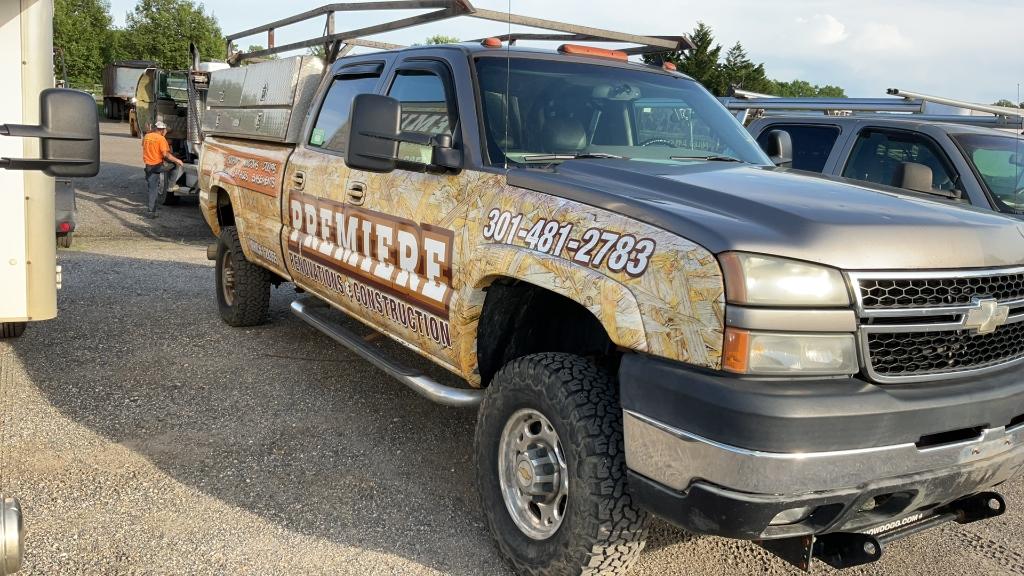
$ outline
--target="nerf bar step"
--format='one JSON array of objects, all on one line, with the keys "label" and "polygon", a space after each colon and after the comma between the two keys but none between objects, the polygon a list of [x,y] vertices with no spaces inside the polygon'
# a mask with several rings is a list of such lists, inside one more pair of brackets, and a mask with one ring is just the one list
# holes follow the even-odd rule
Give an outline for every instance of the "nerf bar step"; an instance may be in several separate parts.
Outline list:
[{"label": "nerf bar step", "polygon": [[429,400],[442,405],[457,407],[473,407],[479,405],[483,397],[483,389],[458,388],[444,385],[417,371],[394,362],[351,331],[328,318],[327,313],[330,309],[325,305],[314,299],[307,297],[292,302],[291,307],[293,313],[308,324],[354,352]]}]

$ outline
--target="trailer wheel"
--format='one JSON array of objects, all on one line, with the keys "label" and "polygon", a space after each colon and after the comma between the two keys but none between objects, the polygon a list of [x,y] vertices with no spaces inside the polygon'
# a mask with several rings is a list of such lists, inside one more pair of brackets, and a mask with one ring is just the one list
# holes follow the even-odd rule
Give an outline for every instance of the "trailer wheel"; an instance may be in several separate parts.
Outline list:
[{"label": "trailer wheel", "polygon": [[216,272],[217,300],[220,313],[224,322],[231,326],[238,327],[255,326],[265,321],[269,308],[271,281],[271,274],[266,270],[248,261],[243,252],[236,227],[228,226],[222,228],[217,247]]},{"label": "trailer wheel", "polygon": [[622,415],[616,383],[608,373],[581,357],[558,353],[543,353],[512,360],[495,376],[480,407],[475,438],[476,475],[485,518],[497,545],[519,574],[527,576],[608,576],[625,574],[642,551],[647,534],[648,514],[634,505],[626,485],[626,468],[623,449]]},{"label": "trailer wheel", "polygon": [[27,322],[4,322],[0,324],[0,339],[17,338],[23,334],[27,326]]}]

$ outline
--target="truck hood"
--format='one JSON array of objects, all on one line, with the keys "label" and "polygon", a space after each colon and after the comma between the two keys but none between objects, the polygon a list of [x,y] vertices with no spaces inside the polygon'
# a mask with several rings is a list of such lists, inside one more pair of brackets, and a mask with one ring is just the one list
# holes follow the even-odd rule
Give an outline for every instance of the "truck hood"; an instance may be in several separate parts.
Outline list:
[{"label": "truck hood", "polygon": [[1010,266],[1024,264],[1024,224],[996,213],[860,185],[846,180],[777,168],[716,162],[667,164],[637,160],[569,160],[549,170],[513,169],[508,172],[508,184],[556,195],[636,218],[695,242],[714,253],[734,250],[768,254],[821,263],[845,270],[942,269]]}]

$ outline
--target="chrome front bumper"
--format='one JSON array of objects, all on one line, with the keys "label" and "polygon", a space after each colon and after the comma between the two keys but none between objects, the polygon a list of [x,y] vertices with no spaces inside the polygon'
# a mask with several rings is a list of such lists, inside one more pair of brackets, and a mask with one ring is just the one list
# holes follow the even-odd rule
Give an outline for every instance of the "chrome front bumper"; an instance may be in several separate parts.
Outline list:
[{"label": "chrome front bumper", "polygon": [[828,452],[778,453],[743,449],[707,439],[667,425],[627,409],[624,415],[624,434],[627,466],[630,470],[676,492],[685,492],[697,480],[738,492],[771,495],[793,495],[854,488],[885,479],[973,465],[984,465],[984,461],[1024,460],[1024,423],[1008,429],[1002,427],[983,430],[977,439],[920,449],[914,443]]},{"label": "chrome front bumper", "polygon": [[23,553],[23,542],[24,532],[20,504],[15,498],[4,498],[0,503],[0,576],[16,573],[22,567]]}]

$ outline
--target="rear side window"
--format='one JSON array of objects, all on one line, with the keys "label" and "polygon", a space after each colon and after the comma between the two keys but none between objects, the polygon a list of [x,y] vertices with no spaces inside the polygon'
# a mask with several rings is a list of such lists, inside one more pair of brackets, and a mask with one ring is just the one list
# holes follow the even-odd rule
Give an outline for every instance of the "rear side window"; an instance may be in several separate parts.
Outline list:
[{"label": "rear side window", "polygon": [[901,131],[887,131],[875,129],[865,129],[859,135],[842,176],[897,187],[902,183],[895,181],[900,163],[910,162],[924,165],[931,169],[933,178],[932,189],[951,191],[956,189],[958,177],[944,154],[935,142],[921,134]]},{"label": "rear side window", "polygon": [[769,133],[774,130],[784,130],[790,134],[793,145],[793,162],[792,167],[796,169],[821,173],[841,132],[837,126],[796,125],[774,125],[765,129],[758,137],[757,141],[764,148],[768,140]]},{"label": "rear side window", "polygon": [[319,112],[316,123],[310,135],[309,143],[311,147],[319,148],[343,154],[347,145],[349,115],[353,99],[356,95],[364,93],[372,93],[377,85],[379,74],[365,74],[340,76],[334,79],[330,87]]}]

